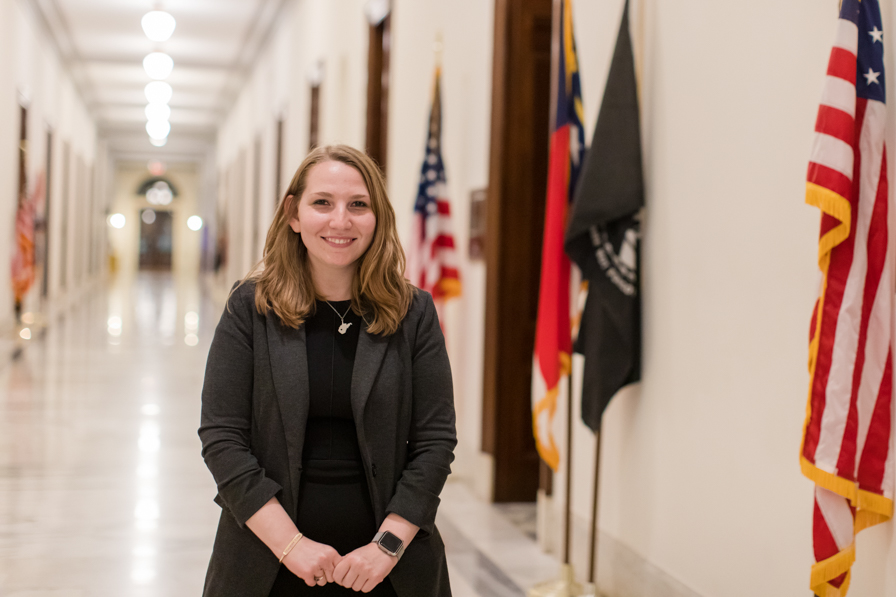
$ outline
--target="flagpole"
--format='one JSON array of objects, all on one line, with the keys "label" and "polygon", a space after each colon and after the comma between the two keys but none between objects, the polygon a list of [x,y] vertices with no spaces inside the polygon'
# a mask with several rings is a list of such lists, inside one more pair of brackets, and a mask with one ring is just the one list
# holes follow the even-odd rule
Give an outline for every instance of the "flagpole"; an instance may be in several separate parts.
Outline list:
[{"label": "flagpole", "polygon": [[571,509],[572,477],[572,466],[573,442],[572,438],[573,430],[573,415],[572,417],[573,403],[572,395],[573,391],[573,376],[571,370],[568,376],[567,407],[566,460],[565,490],[564,509],[564,541],[563,564],[567,565],[571,565],[570,547],[571,543]]},{"label": "flagpole", "polygon": [[[558,93],[558,78],[556,74],[559,69],[561,45],[561,38],[562,0],[553,0],[552,5],[551,66],[551,78],[549,125],[549,140],[556,128],[557,99]],[[569,508],[569,482],[566,486],[566,507],[564,511],[564,545],[562,563],[567,566],[569,560],[569,543],[568,539],[570,527]],[[567,443],[567,454],[570,453],[568,441]],[[566,474],[568,481],[571,475]],[[570,424],[567,420],[567,430]],[[550,142],[548,149],[550,153]],[[572,387],[570,384],[570,393]]]},{"label": "flagpole", "polygon": [[[571,561],[572,511],[571,505],[572,483],[573,423],[573,376],[571,370],[567,376],[567,404],[565,469],[565,480],[563,546],[563,555],[559,579],[540,583],[527,592],[527,597],[572,597],[594,595],[593,587],[576,582],[574,570]],[[552,61],[550,121],[550,130],[552,136],[559,123],[557,122],[559,89],[561,82],[558,75],[560,70],[561,44],[561,22],[565,17],[564,10],[570,9],[560,0],[553,0],[551,57]]]},{"label": "flagpole", "polygon": [[567,402],[566,481],[566,494],[564,502],[564,552],[559,579],[540,583],[532,588],[527,593],[527,597],[588,597],[597,595],[596,587],[590,583],[580,583],[575,580],[574,569],[570,561],[571,518],[572,438],[573,419],[572,414],[573,401],[572,396],[573,384],[572,386],[573,376],[571,372],[567,377],[568,383]]},{"label": "flagpole", "polygon": [[558,80],[557,73],[559,69],[559,64],[561,47],[560,32],[561,4],[562,0],[553,0],[552,13],[552,30],[551,53],[551,79],[549,123],[549,138],[556,128],[557,97],[558,93]]},{"label": "flagpole", "polygon": [[435,64],[437,69],[441,69],[442,63],[443,47],[444,47],[442,34],[441,30],[437,30],[436,36],[434,44]]},{"label": "flagpole", "polygon": [[589,555],[589,582],[596,584],[597,580],[596,576],[598,565],[597,561],[598,551],[598,535],[599,531],[598,518],[599,488],[601,455],[602,433],[602,421],[596,435],[595,465],[593,485],[593,495],[591,517],[592,522],[591,533],[591,541]]}]

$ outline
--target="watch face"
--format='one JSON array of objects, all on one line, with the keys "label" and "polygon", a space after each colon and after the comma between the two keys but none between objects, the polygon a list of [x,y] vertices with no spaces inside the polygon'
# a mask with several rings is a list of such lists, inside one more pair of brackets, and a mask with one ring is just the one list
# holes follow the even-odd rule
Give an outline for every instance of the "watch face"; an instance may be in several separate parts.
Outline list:
[{"label": "watch face", "polygon": [[385,532],[383,536],[380,538],[379,543],[380,545],[390,552],[397,553],[402,546],[402,541],[398,537],[393,534],[389,532]]}]

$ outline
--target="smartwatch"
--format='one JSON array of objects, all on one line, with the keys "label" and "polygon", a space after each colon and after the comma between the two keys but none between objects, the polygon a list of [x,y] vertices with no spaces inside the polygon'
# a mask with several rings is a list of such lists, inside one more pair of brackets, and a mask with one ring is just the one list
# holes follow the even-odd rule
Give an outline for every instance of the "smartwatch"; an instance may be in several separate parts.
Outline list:
[{"label": "smartwatch", "polygon": [[404,552],[404,545],[401,539],[389,531],[379,531],[374,537],[372,542],[377,544],[382,551],[389,555],[400,559]]}]

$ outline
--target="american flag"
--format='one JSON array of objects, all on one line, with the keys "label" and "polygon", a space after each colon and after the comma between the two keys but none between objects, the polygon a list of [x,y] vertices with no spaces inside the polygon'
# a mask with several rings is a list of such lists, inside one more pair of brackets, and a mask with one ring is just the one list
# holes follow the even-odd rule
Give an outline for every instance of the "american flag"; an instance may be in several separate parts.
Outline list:
[{"label": "american flag", "polygon": [[855,555],[855,533],[892,517],[894,485],[893,455],[890,448],[892,387],[892,309],[893,305],[892,250],[888,228],[889,206],[885,139],[886,119],[882,24],[878,0],[843,0],[815,129],[816,133],[807,176],[807,202],[822,211],[818,261],[823,276],[810,330],[810,389],[801,453],[802,472],[816,484],[813,531],[816,564],[812,567],[810,587],[820,597],[846,596]]},{"label": "american flag", "polygon": [[461,289],[455,244],[450,218],[451,209],[447,193],[446,177],[441,148],[441,126],[440,69],[436,68],[434,94],[430,116],[428,137],[414,209],[413,248],[409,255],[408,278],[413,284],[430,293],[436,301],[443,301],[461,295]]},{"label": "american flag", "polygon": [[44,188],[43,176],[40,175],[30,197],[23,190],[20,197],[16,213],[15,230],[15,247],[11,267],[11,279],[14,297],[16,303],[21,303],[34,282],[35,278],[35,214],[37,202],[43,194]]}]

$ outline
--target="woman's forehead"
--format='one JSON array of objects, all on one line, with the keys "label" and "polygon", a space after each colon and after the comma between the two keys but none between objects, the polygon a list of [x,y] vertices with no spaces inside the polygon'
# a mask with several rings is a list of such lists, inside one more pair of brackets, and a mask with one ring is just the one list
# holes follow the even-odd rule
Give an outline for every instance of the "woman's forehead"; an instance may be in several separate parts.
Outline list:
[{"label": "woman's forehead", "polygon": [[306,190],[310,192],[319,191],[334,192],[349,188],[354,193],[363,192],[366,196],[368,193],[366,184],[360,172],[354,167],[339,161],[330,160],[316,164],[308,171]]}]

